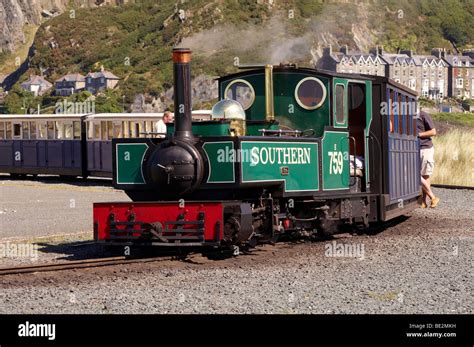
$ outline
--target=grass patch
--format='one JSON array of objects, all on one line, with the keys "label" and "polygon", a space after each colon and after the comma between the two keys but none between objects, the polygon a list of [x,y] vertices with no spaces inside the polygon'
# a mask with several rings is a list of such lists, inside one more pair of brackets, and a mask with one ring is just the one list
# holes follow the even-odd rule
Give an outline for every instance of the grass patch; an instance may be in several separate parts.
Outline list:
[{"label": "grass patch", "polygon": [[25,37],[25,43],[20,46],[15,52],[9,54],[5,54],[0,57],[0,74],[9,74],[15,71],[19,67],[16,63],[16,58],[19,57],[20,59],[20,64],[24,62],[28,55],[29,48],[33,43],[38,28],[39,27],[31,24],[26,24],[23,29]]},{"label": "grass patch", "polygon": [[465,186],[474,186],[474,174],[473,170],[474,158],[474,151],[471,149],[474,148],[474,130],[470,129],[455,129],[444,134],[433,138],[435,150],[435,165],[434,174],[432,178],[432,183]]},{"label": "grass patch", "polygon": [[431,114],[432,119],[436,121],[457,124],[474,127],[474,113],[433,113],[435,114]]}]

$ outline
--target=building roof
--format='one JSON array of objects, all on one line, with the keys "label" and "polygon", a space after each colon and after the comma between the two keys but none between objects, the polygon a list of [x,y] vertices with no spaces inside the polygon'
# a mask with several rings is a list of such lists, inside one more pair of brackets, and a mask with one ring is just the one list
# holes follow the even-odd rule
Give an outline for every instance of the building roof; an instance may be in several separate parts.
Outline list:
[{"label": "building roof", "polygon": [[[474,59],[468,56],[464,55],[446,55],[445,54],[444,59],[450,66],[460,66],[458,62],[461,62],[461,66],[465,66],[474,67]],[[470,64],[465,64],[468,63]]]},{"label": "building roof", "polygon": [[[368,62],[375,62],[378,56],[371,53],[367,54],[357,52],[346,54],[345,54],[341,52],[335,52],[330,54],[330,56],[335,62],[340,63],[344,58],[347,59],[352,59],[356,63],[362,58],[363,63]],[[381,64],[385,66],[386,63],[383,59],[379,59]]]},{"label": "building roof", "polygon": [[65,81],[79,82],[83,82],[85,81],[85,77],[79,73],[74,73],[72,74],[68,74],[61,77],[54,82],[58,82]]},{"label": "building roof", "polygon": [[98,78],[103,78],[101,77],[108,79],[115,79],[119,80],[120,78],[113,74],[112,72],[108,71],[102,71],[98,72],[89,72],[86,76],[86,77],[90,77],[95,79]]},{"label": "building roof", "polygon": [[22,83],[21,86],[34,85],[41,85],[43,89],[47,89],[53,86],[52,85],[52,84],[41,76],[38,76],[34,75],[36,76],[31,76],[28,80]]}]

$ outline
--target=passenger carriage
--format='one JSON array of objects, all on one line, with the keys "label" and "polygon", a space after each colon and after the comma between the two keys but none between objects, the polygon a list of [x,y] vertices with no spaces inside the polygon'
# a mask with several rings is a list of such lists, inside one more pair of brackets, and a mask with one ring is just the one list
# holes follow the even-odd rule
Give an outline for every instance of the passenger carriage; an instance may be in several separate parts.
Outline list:
[{"label": "passenger carriage", "polygon": [[67,114],[65,115],[0,115],[0,172],[13,174],[13,176],[45,174],[72,176],[87,176],[87,168],[85,158],[85,132],[84,121],[86,114]]}]

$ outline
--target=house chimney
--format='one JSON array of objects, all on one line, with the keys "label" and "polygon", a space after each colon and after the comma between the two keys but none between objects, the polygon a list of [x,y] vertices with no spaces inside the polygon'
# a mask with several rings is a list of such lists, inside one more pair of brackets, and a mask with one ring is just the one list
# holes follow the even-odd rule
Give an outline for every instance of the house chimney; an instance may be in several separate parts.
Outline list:
[{"label": "house chimney", "polygon": [[328,56],[332,54],[332,45],[329,45],[329,47],[323,48],[323,55]]},{"label": "house chimney", "polygon": [[348,46],[346,45],[342,45],[344,46],[340,47],[340,52],[344,54],[344,55],[348,55]]},{"label": "house chimney", "polygon": [[440,48],[434,48],[431,50],[431,54],[439,59],[442,57],[442,49]]},{"label": "house chimney", "polygon": [[401,49],[400,54],[405,54],[409,56],[410,57],[414,56],[413,55],[413,50],[409,49],[411,50],[402,50]]},{"label": "house chimney", "polygon": [[103,72],[104,72],[104,67],[101,63],[100,71]]}]

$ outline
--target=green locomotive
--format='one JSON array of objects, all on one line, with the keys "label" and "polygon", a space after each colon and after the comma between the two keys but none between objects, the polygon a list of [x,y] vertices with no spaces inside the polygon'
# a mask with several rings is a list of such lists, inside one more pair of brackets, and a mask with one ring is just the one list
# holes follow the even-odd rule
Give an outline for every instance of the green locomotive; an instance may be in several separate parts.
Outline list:
[{"label": "green locomotive", "polygon": [[164,138],[113,139],[113,183],[116,188],[124,190],[133,202],[94,203],[94,231],[96,240],[116,245],[130,245],[236,247],[254,245],[259,242],[274,241],[283,235],[301,235],[330,234],[338,231],[341,223],[368,227],[370,222],[386,221],[414,209],[420,189],[418,143],[416,132],[416,92],[384,77],[338,74],[290,65],[245,66],[243,71],[219,78],[219,102],[213,107],[211,120],[195,122],[191,119],[190,70],[191,51],[176,48],[173,52],[175,87],[175,121]]}]

